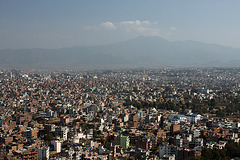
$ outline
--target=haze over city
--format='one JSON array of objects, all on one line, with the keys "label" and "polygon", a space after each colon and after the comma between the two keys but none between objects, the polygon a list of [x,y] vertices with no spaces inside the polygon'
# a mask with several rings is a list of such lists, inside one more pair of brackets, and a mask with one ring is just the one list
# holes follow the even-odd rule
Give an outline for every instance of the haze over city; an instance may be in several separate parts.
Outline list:
[{"label": "haze over city", "polygon": [[0,5],[0,49],[46,48],[51,49],[88,45],[96,45],[109,44],[128,40],[141,36],[153,36],[161,37],[170,41],[182,41],[189,40],[200,41],[206,43],[210,43],[239,48],[240,40],[240,22],[238,19],[240,12],[239,8],[240,2],[236,0],[231,0],[227,1],[221,0],[206,1],[208,0],[194,1],[187,0],[159,1],[155,1],[151,0],[147,1],[140,0],[122,1],[97,0],[89,1],[79,1],[47,0],[35,1],[23,0],[19,1],[15,0],[1,0]]}]

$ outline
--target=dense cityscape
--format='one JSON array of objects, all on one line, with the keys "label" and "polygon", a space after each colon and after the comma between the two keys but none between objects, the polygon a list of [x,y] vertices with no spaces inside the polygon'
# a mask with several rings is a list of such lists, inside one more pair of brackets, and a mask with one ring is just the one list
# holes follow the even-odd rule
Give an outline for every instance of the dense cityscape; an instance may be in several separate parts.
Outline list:
[{"label": "dense cityscape", "polygon": [[73,159],[97,159],[101,160],[118,159],[167,159],[171,160],[196,159],[231,159],[240,156],[240,147],[239,143],[240,135],[240,68],[165,68],[161,69],[90,70],[82,71],[74,70],[58,71],[0,70],[0,107],[0,159],[50,159],[54,160]]},{"label": "dense cityscape", "polygon": [[75,0],[71,1],[61,0],[40,0],[36,1],[26,0],[0,0],[0,160],[240,160],[240,35],[240,22],[237,17],[240,17],[240,1],[234,0],[206,0],[196,1],[186,0],[182,1],[178,0],[165,1],[157,0],[130,0],[121,1],[99,0]]}]

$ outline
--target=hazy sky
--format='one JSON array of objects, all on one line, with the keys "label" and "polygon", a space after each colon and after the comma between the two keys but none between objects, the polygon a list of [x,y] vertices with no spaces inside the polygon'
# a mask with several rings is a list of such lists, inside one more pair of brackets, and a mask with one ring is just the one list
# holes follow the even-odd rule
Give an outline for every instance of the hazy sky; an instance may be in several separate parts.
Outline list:
[{"label": "hazy sky", "polygon": [[210,43],[215,43],[240,48],[240,0],[120,0],[41,0],[0,0],[0,49],[35,48],[59,48],[85,45],[106,44],[131,39],[141,35],[148,36],[160,36],[171,41],[195,40]]}]

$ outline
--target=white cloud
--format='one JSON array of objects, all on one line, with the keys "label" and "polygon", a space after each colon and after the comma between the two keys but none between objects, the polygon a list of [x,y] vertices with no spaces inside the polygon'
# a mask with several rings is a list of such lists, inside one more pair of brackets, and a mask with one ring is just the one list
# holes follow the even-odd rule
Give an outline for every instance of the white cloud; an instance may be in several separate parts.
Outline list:
[{"label": "white cloud", "polygon": [[117,27],[111,22],[105,22],[100,25],[104,27],[104,28],[111,29],[115,29]]},{"label": "white cloud", "polygon": [[[129,32],[133,33],[137,35],[150,36],[158,36],[166,38],[167,36],[171,34],[167,32],[163,32],[160,27],[159,27],[157,22],[145,21],[136,20],[132,21],[128,21],[114,22],[107,21],[95,26],[90,26],[86,27],[86,29],[93,30],[100,30],[104,29],[107,30],[111,30],[115,29],[115,31],[128,32]],[[178,29],[173,26],[170,27],[170,32],[171,32]]]},{"label": "white cloud", "polygon": [[127,32],[133,32],[137,34],[148,36],[161,36],[161,29],[157,27],[155,22],[145,21],[136,20],[134,21],[124,21],[117,23],[117,24],[121,30],[123,30]]},{"label": "white cloud", "polygon": [[136,26],[149,25],[151,24],[150,21],[141,21],[137,20],[135,21],[125,21],[119,22],[119,25],[123,25],[121,26],[126,25],[132,25]]}]

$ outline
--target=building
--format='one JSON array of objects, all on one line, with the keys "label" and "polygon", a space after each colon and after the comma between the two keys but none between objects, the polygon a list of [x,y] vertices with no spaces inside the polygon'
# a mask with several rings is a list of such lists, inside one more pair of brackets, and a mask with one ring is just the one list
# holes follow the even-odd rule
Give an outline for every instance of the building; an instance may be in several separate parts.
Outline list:
[{"label": "building", "polygon": [[47,159],[48,160],[49,158],[49,154],[50,156],[49,151],[50,147],[46,146],[42,147],[37,149],[37,159],[43,160],[41,159]]},{"label": "building", "polygon": [[193,124],[194,124],[201,120],[202,117],[200,116],[202,115],[190,113],[186,115],[188,121],[192,123]]},{"label": "building", "polygon": [[0,137],[0,142],[6,145],[12,142],[13,142],[13,137],[11,136],[6,135],[6,137]]},{"label": "building", "polygon": [[24,132],[24,136],[28,138],[37,138],[38,136],[38,129],[36,128],[27,128],[29,129]]},{"label": "building", "polygon": [[240,122],[235,122],[237,121],[233,122],[232,127],[234,129],[239,129],[240,127]]},{"label": "building", "polygon": [[170,128],[171,135],[172,134],[176,132],[180,132],[180,124],[172,124]]},{"label": "building", "polygon": [[30,160],[37,160],[38,158],[37,159],[38,153],[39,152],[30,152],[24,149],[20,150],[18,150],[13,152],[14,156],[14,159],[28,160],[32,159]]},{"label": "building", "polygon": [[45,133],[54,132],[55,130],[55,124],[46,124],[45,123],[44,128]]},{"label": "building", "polygon": [[6,145],[0,145],[0,156],[5,156],[6,154]]},{"label": "building", "polygon": [[123,149],[127,149],[128,148],[130,144],[130,140],[129,136],[123,136],[122,133],[119,137],[119,141],[120,145]]},{"label": "building", "polygon": [[167,143],[163,143],[163,144],[159,146],[159,157],[162,158],[165,156],[169,156],[176,155],[177,157],[177,146],[170,145]]},{"label": "building", "polygon": [[56,141],[51,141],[51,143],[54,147],[54,151],[56,151],[58,153],[62,152],[61,151],[61,142],[54,140]]},{"label": "building", "polygon": [[60,127],[55,128],[55,136],[58,137],[63,138],[63,140],[67,140],[67,135],[69,131],[68,127],[65,126],[65,127],[60,126]]}]

